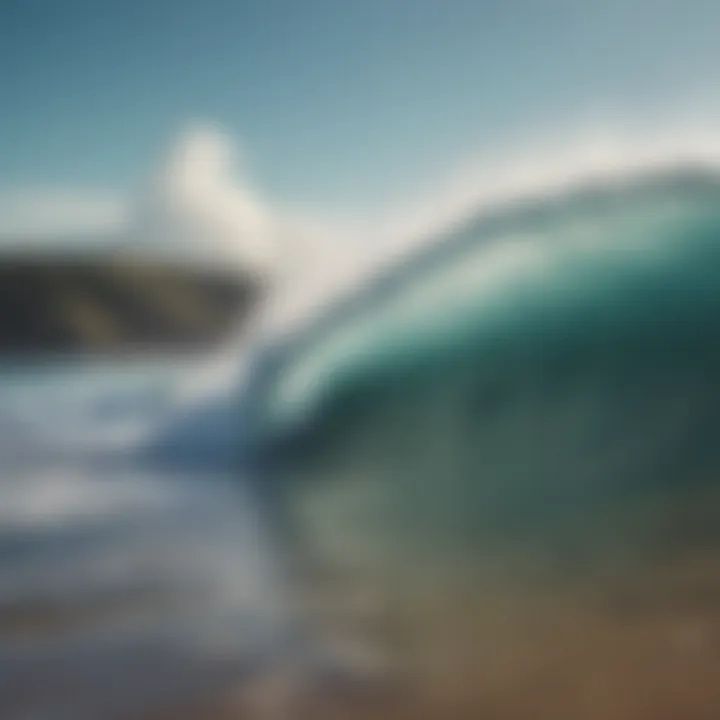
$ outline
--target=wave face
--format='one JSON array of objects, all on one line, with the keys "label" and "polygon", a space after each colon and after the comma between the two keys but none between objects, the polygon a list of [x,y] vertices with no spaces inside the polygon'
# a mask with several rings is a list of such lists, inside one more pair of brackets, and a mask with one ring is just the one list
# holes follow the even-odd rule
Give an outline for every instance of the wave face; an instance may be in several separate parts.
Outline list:
[{"label": "wave face", "polygon": [[[717,575],[720,521],[720,179],[708,173],[676,171],[506,207],[468,223],[321,322],[288,347],[257,405],[267,472],[283,489],[296,551],[324,591],[322,618],[335,618],[331,632],[355,634],[415,679],[406,709],[411,717],[648,718],[711,715],[720,711],[720,693],[710,680],[717,667],[720,627],[720,579]],[[354,608],[361,596],[371,598],[373,622]]]}]

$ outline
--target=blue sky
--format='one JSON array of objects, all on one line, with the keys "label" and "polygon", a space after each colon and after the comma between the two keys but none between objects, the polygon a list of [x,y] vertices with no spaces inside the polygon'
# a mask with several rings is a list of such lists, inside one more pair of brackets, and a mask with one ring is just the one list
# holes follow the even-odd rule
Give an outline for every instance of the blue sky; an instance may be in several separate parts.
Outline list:
[{"label": "blue sky", "polygon": [[136,193],[184,128],[199,122],[215,123],[239,143],[254,185],[278,202],[361,212],[428,187],[451,168],[490,149],[532,143],[532,138],[608,117],[651,123],[682,112],[702,113],[718,103],[720,4],[709,0],[285,0],[6,0],[0,4],[0,210],[17,196],[70,194],[79,207],[84,192],[100,215],[116,194]]},{"label": "blue sky", "polygon": [[211,119],[242,140],[259,180],[282,197],[347,202],[382,196],[480,146],[596,111],[649,112],[715,79],[720,61],[716,39],[720,9],[713,3],[524,0],[76,0],[4,0],[0,14],[0,61],[4,72],[0,93],[0,184],[126,187],[135,184],[175,132],[188,122]]}]

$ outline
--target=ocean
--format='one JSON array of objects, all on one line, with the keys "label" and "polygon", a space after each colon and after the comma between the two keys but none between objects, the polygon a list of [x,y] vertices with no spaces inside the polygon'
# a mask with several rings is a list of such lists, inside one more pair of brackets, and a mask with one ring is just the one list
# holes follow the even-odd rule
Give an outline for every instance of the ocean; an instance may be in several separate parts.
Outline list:
[{"label": "ocean", "polygon": [[490,208],[451,229],[298,329],[259,348],[245,381],[210,394],[181,392],[199,373],[198,359],[111,365],[65,363],[3,368],[0,437],[0,714],[5,718],[167,718],[279,717],[212,703],[241,690],[263,668],[309,660],[312,646],[350,673],[327,672],[316,704],[291,703],[288,717],[481,718],[524,720],[711,718],[720,711],[720,601],[718,500],[720,404],[720,175],[686,168],[569,187]]}]

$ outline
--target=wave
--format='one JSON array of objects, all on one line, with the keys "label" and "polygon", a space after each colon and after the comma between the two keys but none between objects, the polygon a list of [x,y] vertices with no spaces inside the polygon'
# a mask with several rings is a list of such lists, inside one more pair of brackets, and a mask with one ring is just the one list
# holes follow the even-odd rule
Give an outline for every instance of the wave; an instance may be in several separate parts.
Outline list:
[{"label": "wave", "polygon": [[[330,578],[331,617],[344,617],[340,632],[357,633],[409,675],[415,703],[435,708],[427,717],[475,717],[490,711],[521,717],[578,717],[595,694],[587,678],[600,678],[618,704],[593,706],[599,717],[657,717],[657,707],[681,715],[690,706],[719,707],[701,669],[712,667],[719,610],[717,576],[720,463],[717,429],[720,425],[720,176],[684,169],[549,195],[482,213],[385,274],[287,342],[264,365],[254,392],[259,467],[281,496],[289,531],[288,553],[316,578]],[[682,670],[668,639],[693,622],[693,676]],[[351,609],[356,596],[376,598],[377,619],[363,626]],[[684,690],[681,701],[668,690],[681,676]],[[640,677],[623,659],[639,657]]]},{"label": "wave", "polygon": [[713,312],[716,295],[713,270],[720,250],[720,173],[703,168],[680,168],[602,183],[582,184],[560,195],[548,193],[483,212],[382,272],[283,344],[281,367],[267,401],[268,416],[279,418],[293,407],[307,409],[323,395],[368,373],[397,370],[432,353],[454,353],[455,344],[471,336],[485,354],[502,338],[530,338],[540,326],[547,345],[550,330],[567,334],[574,322],[577,331],[593,332],[602,325],[646,335],[652,326],[675,321],[677,313]]}]

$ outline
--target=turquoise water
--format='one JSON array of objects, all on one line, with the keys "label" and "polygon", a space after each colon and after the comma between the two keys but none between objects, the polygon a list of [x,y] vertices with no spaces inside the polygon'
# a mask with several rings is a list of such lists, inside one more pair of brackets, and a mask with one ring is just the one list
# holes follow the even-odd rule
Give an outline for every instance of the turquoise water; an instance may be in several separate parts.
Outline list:
[{"label": "turquoise water", "polygon": [[480,218],[437,243],[433,250],[407,262],[349,305],[347,309],[316,323],[306,335],[290,345],[288,356],[263,409],[272,432],[322,404],[322,396],[350,388],[357,379],[400,371],[477,349],[491,366],[494,355],[513,345],[550,351],[564,340],[600,345],[606,332],[663,337],[666,329],[691,333],[713,312],[716,299],[715,267],[720,251],[717,240],[719,181],[703,176],[668,175],[641,182],[528,203]]},{"label": "turquoise water", "polygon": [[[430,476],[431,496],[442,498],[448,483],[460,483],[483,504],[483,515],[494,516],[494,503],[545,507],[572,497],[594,498],[643,486],[699,482],[712,479],[718,414],[718,380],[720,300],[720,181],[671,176],[537,203],[531,212],[525,205],[473,223],[440,246],[433,259],[405,266],[383,295],[363,295],[339,321],[322,319],[308,335],[291,345],[258,405],[259,426],[270,444],[288,441],[275,456],[282,473],[305,467],[341,466],[344,471],[373,476],[375,465],[403,463],[447,466],[442,484]],[[408,488],[419,488],[422,480],[413,473]]]}]

